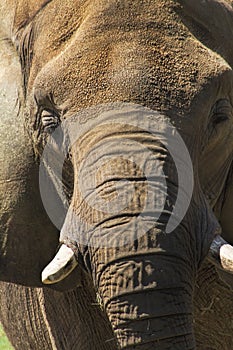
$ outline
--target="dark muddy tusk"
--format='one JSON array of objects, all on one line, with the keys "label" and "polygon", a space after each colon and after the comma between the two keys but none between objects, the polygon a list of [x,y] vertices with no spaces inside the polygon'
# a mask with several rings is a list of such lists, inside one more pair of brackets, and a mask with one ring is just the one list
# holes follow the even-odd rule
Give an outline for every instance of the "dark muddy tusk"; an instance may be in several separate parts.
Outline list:
[{"label": "dark muddy tusk", "polygon": [[58,282],[62,280],[70,274],[78,264],[74,253],[71,248],[70,248],[63,244],[54,258],[49,264],[42,272],[42,282],[45,284],[53,284]]},{"label": "dark muddy tusk", "polygon": [[225,241],[221,236],[217,235],[214,239],[211,245],[209,253],[209,258],[215,263],[216,263],[222,267],[224,271],[231,273],[233,273],[233,246],[232,246]]}]

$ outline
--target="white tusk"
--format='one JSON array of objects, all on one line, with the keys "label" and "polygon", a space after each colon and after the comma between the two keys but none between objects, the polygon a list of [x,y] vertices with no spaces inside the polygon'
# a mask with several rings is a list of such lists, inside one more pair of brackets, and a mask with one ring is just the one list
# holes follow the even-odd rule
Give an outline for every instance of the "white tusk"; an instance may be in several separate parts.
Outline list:
[{"label": "white tusk", "polygon": [[74,253],[71,248],[70,248],[63,244],[54,258],[47,266],[42,272],[42,282],[45,284],[53,284],[58,282],[62,280],[70,274],[78,264]]},{"label": "white tusk", "polygon": [[233,273],[233,246],[232,246],[225,241],[221,236],[217,235],[214,239],[211,245],[209,253],[211,260],[219,265],[220,264],[221,266],[226,272]]}]

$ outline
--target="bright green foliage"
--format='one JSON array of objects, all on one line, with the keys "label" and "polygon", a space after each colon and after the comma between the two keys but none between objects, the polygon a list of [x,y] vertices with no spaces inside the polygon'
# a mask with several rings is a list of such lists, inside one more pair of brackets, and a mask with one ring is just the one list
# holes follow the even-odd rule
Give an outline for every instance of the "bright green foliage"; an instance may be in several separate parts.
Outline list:
[{"label": "bright green foliage", "polygon": [[13,350],[13,348],[7,338],[3,330],[1,324],[0,327],[0,350]]}]

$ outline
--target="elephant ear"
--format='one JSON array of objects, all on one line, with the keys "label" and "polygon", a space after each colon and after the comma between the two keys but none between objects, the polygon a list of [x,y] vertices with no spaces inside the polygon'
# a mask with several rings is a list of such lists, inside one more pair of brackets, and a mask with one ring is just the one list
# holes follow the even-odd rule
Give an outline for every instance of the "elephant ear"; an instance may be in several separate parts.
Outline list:
[{"label": "elephant ear", "polygon": [[225,61],[233,68],[233,1],[220,0],[194,0],[196,1],[188,0],[178,0],[181,6],[178,11],[184,24],[188,27],[191,33],[204,45],[224,58]]}]

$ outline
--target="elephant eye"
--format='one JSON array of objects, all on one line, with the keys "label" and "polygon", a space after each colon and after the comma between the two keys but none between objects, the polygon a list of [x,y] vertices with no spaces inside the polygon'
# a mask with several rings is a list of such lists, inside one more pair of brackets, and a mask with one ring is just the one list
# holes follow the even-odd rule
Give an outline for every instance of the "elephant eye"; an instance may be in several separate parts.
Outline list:
[{"label": "elephant eye", "polygon": [[43,110],[41,113],[41,121],[43,129],[46,133],[52,133],[59,124],[60,123],[60,119],[58,115],[53,111],[47,110]]},{"label": "elephant eye", "polygon": [[211,117],[213,125],[214,126],[215,126],[223,122],[227,121],[231,118],[232,110],[231,112],[232,108],[230,102],[226,99],[222,99],[218,101],[217,101],[212,110]]},{"label": "elephant eye", "polygon": [[229,120],[229,117],[228,116],[223,114],[218,114],[220,115],[216,115],[214,118],[213,122],[215,125],[225,121]]},{"label": "elephant eye", "polygon": [[214,105],[211,110],[209,115],[207,127],[205,131],[205,136],[203,139],[202,147],[202,151],[203,153],[208,144],[219,142],[225,137],[223,136],[228,134],[228,130],[230,132],[232,128],[232,107],[230,101],[227,99],[219,99]]}]

